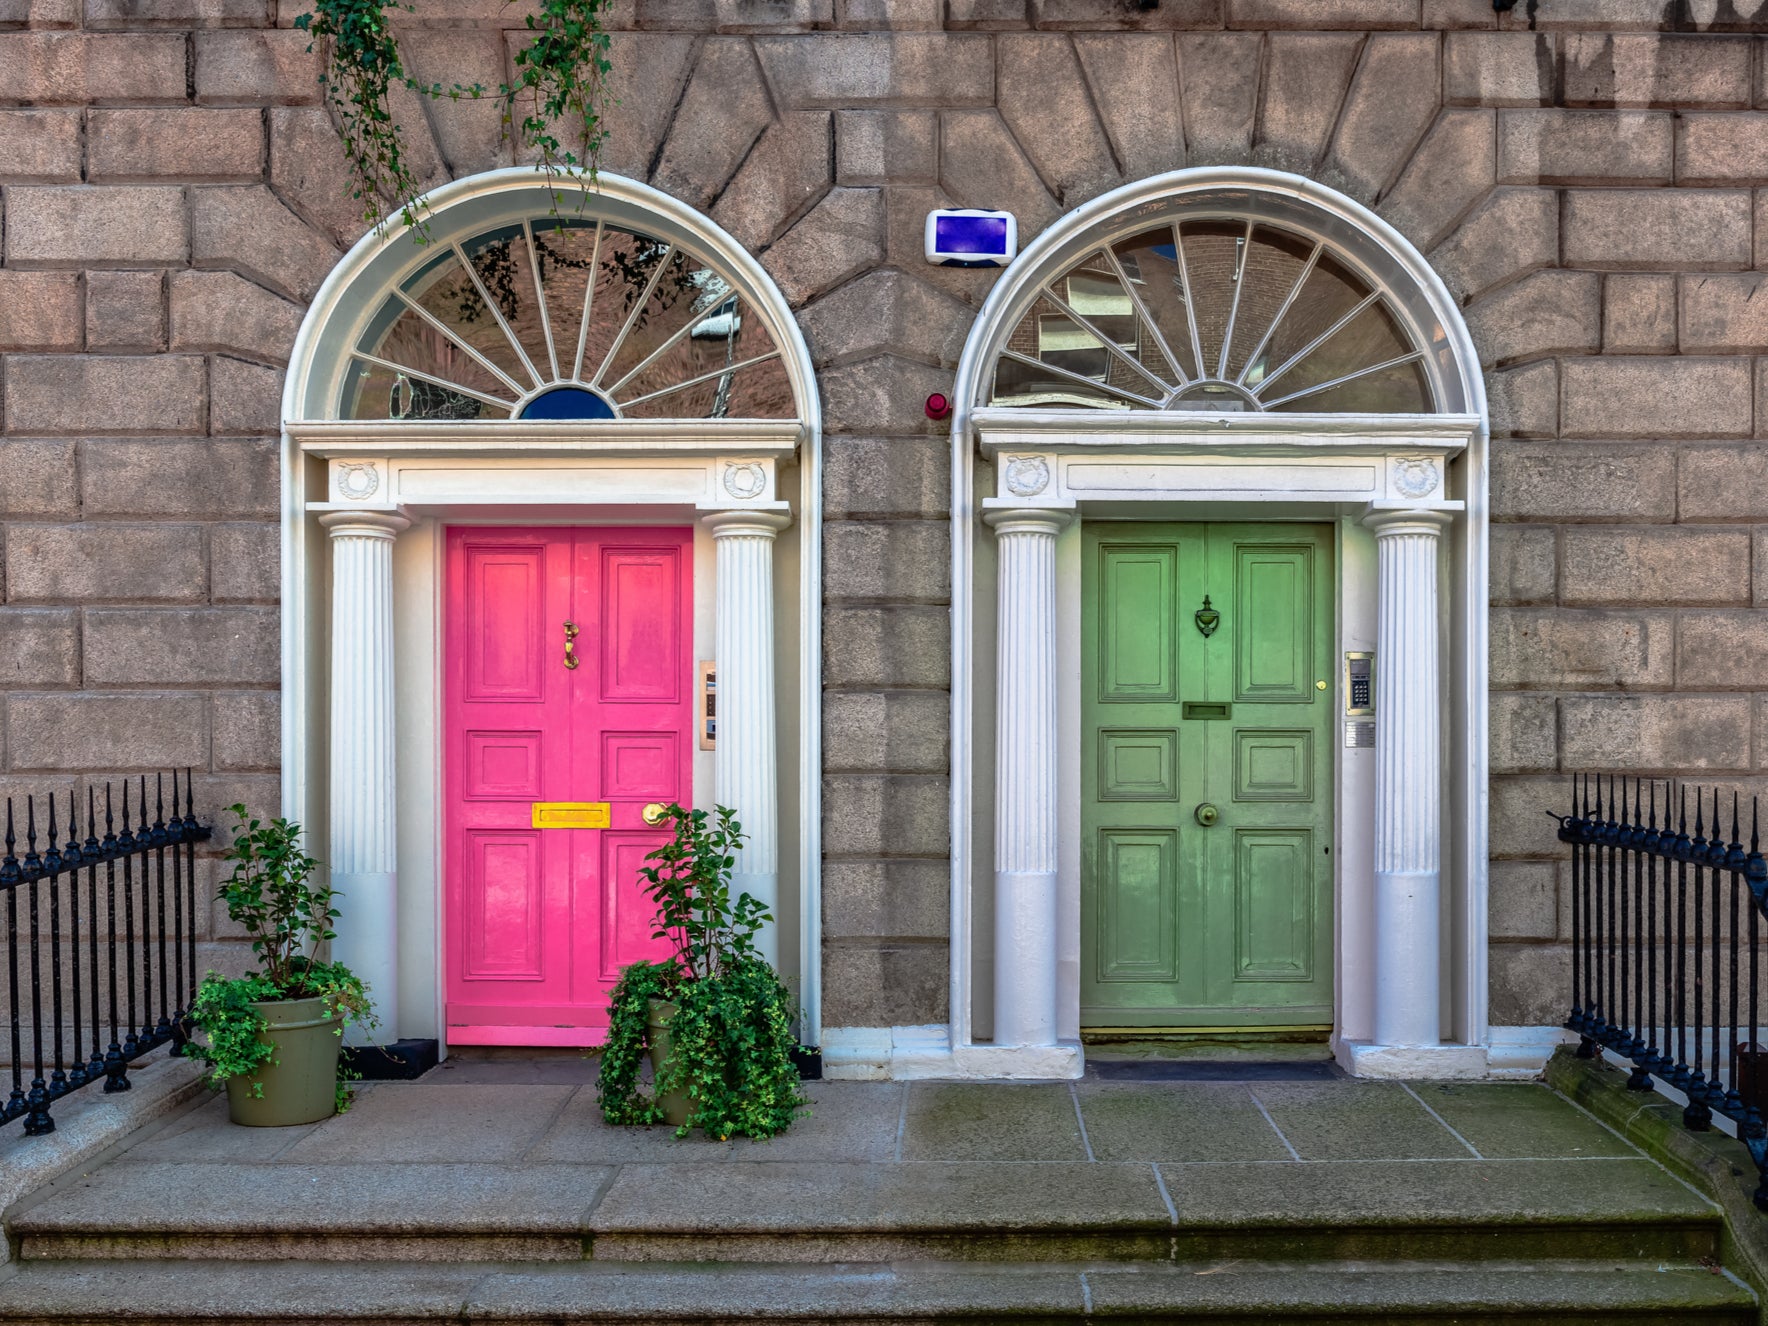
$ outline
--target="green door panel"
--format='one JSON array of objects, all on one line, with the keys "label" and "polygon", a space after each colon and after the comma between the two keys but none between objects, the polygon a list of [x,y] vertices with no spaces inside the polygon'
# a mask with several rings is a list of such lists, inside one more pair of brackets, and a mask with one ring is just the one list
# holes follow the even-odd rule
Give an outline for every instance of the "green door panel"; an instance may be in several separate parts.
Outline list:
[{"label": "green door panel", "polygon": [[[1318,1025],[1332,1020],[1331,718],[1336,694],[1315,684],[1333,677],[1333,540],[1330,526],[1089,523],[1083,528],[1082,1027]],[[1221,614],[1221,628],[1205,639],[1192,620],[1206,593]],[[1219,823],[1204,828],[1193,813],[1205,801],[1220,807]]]}]

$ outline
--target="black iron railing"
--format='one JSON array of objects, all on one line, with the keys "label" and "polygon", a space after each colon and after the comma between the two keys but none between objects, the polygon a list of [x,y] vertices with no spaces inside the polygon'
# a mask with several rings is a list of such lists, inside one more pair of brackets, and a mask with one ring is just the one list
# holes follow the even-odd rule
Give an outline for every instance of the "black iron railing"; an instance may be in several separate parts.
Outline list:
[{"label": "black iron railing", "polygon": [[1715,1114],[1733,1120],[1761,1175],[1754,1203],[1768,1211],[1768,1134],[1762,1111],[1768,1104],[1768,1055],[1759,1042],[1762,920],[1768,905],[1768,862],[1760,851],[1759,807],[1752,797],[1745,825],[1739,795],[1679,783],[1587,775],[1574,779],[1572,814],[1558,815],[1560,840],[1572,845],[1572,1000],[1566,1026],[1580,1035],[1579,1055],[1592,1058],[1601,1046],[1632,1063],[1628,1088],[1649,1092],[1656,1078],[1684,1095],[1683,1123],[1691,1130],[1710,1130]]},{"label": "black iron railing", "polygon": [[86,789],[83,818],[78,795],[25,796],[22,810],[8,797],[0,881],[0,918],[5,930],[11,1090],[0,1109],[0,1125],[22,1117],[27,1135],[53,1132],[50,1105],[70,1092],[102,1080],[105,1093],[130,1090],[129,1063],[168,1042],[181,1045],[187,1034],[186,1016],[197,985],[195,844],[211,835],[194,817],[190,775],[170,775],[170,816],[166,804],[166,776],[157,774],[151,791],[144,777]]}]

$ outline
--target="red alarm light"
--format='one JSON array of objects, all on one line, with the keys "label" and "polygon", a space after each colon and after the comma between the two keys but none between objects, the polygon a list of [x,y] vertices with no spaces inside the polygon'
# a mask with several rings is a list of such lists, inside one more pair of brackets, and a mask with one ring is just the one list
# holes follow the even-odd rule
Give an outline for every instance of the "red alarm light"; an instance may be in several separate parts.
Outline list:
[{"label": "red alarm light", "polygon": [[950,417],[951,411],[951,403],[947,396],[942,393],[934,393],[929,395],[925,403],[925,414],[930,420],[942,421]]}]

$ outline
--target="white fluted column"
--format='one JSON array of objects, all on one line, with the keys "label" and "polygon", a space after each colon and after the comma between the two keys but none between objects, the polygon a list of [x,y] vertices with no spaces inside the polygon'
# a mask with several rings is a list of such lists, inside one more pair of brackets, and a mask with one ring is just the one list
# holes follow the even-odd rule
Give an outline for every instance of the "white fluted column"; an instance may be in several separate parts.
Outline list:
[{"label": "white fluted column", "polygon": [[390,510],[325,513],[319,521],[330,533],[332,568],[330,703],[330,878],[338,896],[332,959],[345,963],[368,984],[383,1040],[397,1038],[397,908],[394,631],[393,626],[393,540],[411,522]]},{"label": "white fluted column", "polygon": [[1058,813],[1057,803],[1056,540],[1071,514],[1061,509],[1017,508],[992,511],[983,517],[994,528],[998,545],[998,585],[995,809],[995,1045],[1000,1046],[1052,1046],[1056,1044]]},{"label": "white fluted column", "polygon": [[1451,519],[1445,512],[1421,509],[1372,510],[1364,519],[1377,541],[1376,782],[1374,874],[1374,1043],[1388,1047],[1434,1047],[1440,1043],[1441,877],[1441,746],[1442,702],[1439,671],[1438,567],[1440,535]]},{"label": "white fluted column", "polygon": [[779,839],[777,732],[775,694],[773,583],[773,548],[777,533],[791,524],[791,516],[779,511],[733,510],[707,516],[703,522],[713,533],[716,550],[715,638],[717,693],[715,763],[716,802],[734,810],[747,840],[737,857],[732,879],[733,896],[747,891],[777,918],[763,929],[757,941],[761,955],[771,964],[778,965]]}]

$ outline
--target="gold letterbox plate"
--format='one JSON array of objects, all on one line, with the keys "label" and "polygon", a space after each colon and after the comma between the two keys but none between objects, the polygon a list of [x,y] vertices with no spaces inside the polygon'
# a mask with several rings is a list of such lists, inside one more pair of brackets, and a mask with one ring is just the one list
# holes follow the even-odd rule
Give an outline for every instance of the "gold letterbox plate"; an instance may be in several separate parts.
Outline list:
[{"label": "gold letterbox plate", "polygon": [[610,802],[535,802],[531,804],[532,827],[556,829],[604,829],[611,826]]}]

